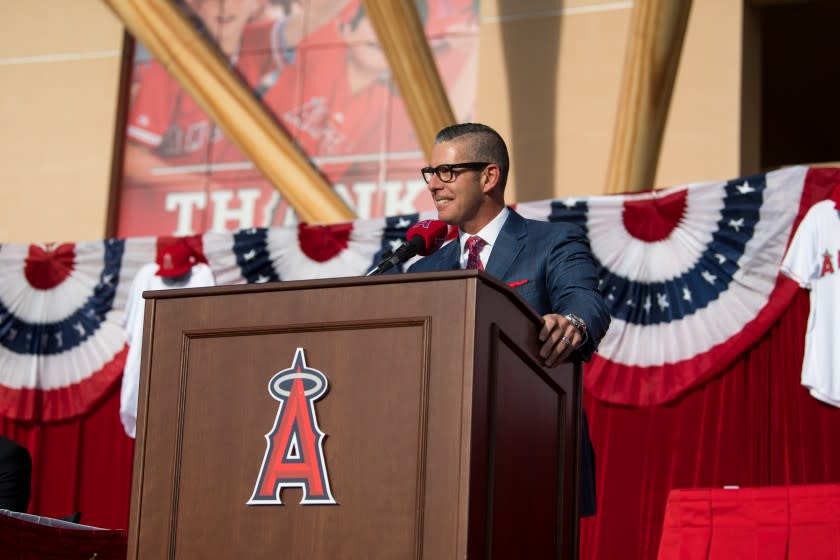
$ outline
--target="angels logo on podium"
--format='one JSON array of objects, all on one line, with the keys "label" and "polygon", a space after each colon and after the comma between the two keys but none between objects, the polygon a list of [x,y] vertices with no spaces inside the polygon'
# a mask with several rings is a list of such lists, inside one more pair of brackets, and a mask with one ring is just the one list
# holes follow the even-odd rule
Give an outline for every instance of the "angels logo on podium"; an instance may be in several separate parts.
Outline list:
[{"label": "angels logo on podium", "polygon": [[326,435],[318,426],[314,405],[328,390],[327,377],[321,372],[307,366],[302,348],[297,348],[292,366],[275,374],[271,379],[268,386],[269,393],[280,403],[272,430],[266,436],[267,448],[252,496],[248,501],[247,505],[282,505],[281,496],[284,487],[300,487],[304,493],[300,503],[304,505],[337,504],[332,494],[323,453],[322,443]]}]

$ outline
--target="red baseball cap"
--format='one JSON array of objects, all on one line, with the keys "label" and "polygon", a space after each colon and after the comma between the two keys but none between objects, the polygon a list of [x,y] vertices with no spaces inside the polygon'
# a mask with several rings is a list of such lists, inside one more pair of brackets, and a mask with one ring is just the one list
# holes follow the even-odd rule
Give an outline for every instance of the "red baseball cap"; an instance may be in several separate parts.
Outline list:
[{"label": "red baseball cap", "polygon": [[156,261],[158,265],[158,270],[156,274],[163,277],[176,277],[181,276],[187,273],[197,261],[196,257],[186,243],[178,242],[158,248]]}]

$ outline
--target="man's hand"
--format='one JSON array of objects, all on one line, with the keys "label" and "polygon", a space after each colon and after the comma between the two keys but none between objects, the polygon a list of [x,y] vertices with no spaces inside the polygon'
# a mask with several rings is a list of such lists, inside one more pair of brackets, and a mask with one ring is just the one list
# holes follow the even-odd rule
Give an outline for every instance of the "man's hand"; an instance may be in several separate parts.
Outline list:
[{"label": "man's hand", "polygon": [[568,359],[576,348],[582,344],[583,339],[578,329],[563,315],[555,314],[545,314],[543,318],[543,325],[539,335],[539,340],[543,343],[539,353],[546,367],[553,367]]}]

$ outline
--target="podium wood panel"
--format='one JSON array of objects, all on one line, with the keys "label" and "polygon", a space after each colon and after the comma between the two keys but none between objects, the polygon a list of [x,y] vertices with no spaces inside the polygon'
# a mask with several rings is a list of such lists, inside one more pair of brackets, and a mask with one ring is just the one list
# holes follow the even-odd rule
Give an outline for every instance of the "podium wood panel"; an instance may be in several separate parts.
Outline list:
[{"label": "podium wood panel", "polygon": [[[535,361],[537,316],[503,285],[475,272],[445,273],[148,292],[129,540],[129,558],[215,558],[400,559],[577,557],[577,517],[563,512],[577,506],[576,473],[580,377],[570,366],[545,370]],[[330,385],[327,394],[314,404],[319,425],[326,434],[323,451],[335,505],[301,505],[302,489],[282,489],[282,505],[249,505],[278,408],[267,387],[274,373],[291,367],[296,348],[304,348],[307,365],[324,373]]]}]

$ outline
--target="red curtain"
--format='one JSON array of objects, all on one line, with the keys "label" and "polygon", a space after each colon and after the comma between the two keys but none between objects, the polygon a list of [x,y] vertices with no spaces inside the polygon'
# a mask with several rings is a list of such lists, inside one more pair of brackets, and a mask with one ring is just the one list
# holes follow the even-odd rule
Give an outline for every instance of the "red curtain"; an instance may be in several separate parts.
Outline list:
[{"label": "red curtain", "polygon": [[32,490],[29,513],[60,518],[81,511],[81,523],[112,529],[126,529],[128,520],[134,441],[125,435],[118,416],[119,408],[120,386],[117,382],[87,415],[63,422],[42,424],[24,423],[0,418],[0,433],[28,448],[33,459]]},{"label": "red curtain", "polygon": [[800,370],[804,348],[804,333],[809,310],[808,293],[802,289],[776,324],[727,371],[670,404],[647,408],[629,408],[605,404],[587,396],[584,404],[590,419],[593,440],[597,454],[598,516],[583,520],[581,530],[581,558],[656,559],[668,491],[678,488],[824,483],[840,481],[840,410],[817,401],[800,385]]},{"label": "red curtain", "polygon": [[[605,404],[587,396],[585,401],[597,454],[598,516],[582,520],[582,559],[655,559],[668,492],[674,488],[717,487],[725,485],[754,486],[775,484],[840,482],[840,410],[823,404],[811,397],[799,382],[808,309],[808,292],[801,291],[770,331],[725,372],[671,404],[647,408],[632,408]],[[60,517],[81,510],[83,522],[107,528],[126,528],[128,517],[133,447],[133,441],[124,435],[118,417],[119,389],[115,386],[89,415],[66,423],[30,425],[0,420],[0,432],[30,447],[35,465],[31,513]]]},{"label": "red curtain", "polygon": [[92,530],[72,529],[65,526],[55,526],[49,523],[40,524],[0,514],[0,548],[3,560],[69,560],[86,559],[109,560],[125,560],[127,553],[127,533],[122,530]]}]

